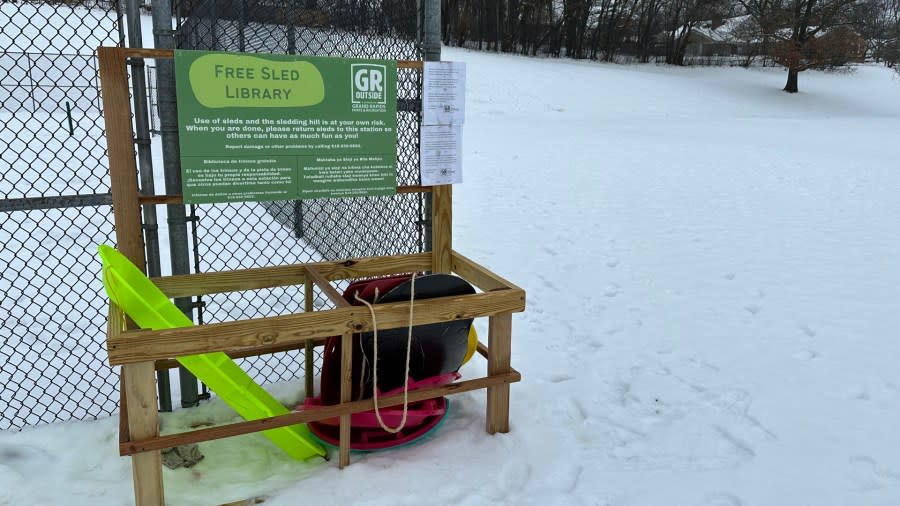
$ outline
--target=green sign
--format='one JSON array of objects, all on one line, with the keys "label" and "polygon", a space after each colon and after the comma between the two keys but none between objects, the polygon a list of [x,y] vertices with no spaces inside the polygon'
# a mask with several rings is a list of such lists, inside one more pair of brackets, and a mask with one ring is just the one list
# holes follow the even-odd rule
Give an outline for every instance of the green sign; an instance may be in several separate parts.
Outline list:
[{"label": "green sign", "polygon": [[175,65],[184,203],[201,203],[280,200],[395,194],[397,163],[396,62],[392,60],[359,60],[338,58],[261,55],[175,50]]}]

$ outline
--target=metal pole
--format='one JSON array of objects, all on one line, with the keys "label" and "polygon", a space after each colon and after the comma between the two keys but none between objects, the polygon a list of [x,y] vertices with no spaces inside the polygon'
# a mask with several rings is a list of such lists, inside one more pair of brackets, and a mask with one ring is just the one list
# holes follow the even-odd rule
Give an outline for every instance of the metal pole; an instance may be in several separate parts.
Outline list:
[{"label": "metal pole", "polygon": [[[130,58],[133,93],[133,108],[135,127],[135,142],[137,146],[137,153],[141,188],[140,192],[144,195],[155,195],[153,172],[147,96],[145,65],[143,58]],[[157,216],[155,205],[144,205],[142,211],[148,277],[161,276]],[[126,0],[126,14],[128,30],[128,45],[132,48],[143,48],[143,44],[138,0]],[[172,411],[169,375],[167,371],[157,371],[157,377],[160,411]]]},{"label": "metal pole", "polygon": [[118,31],[119,41],[119,45],[124,47],[126,44],[125,30],[122,10],[121,6],[122,0],[115,0],[114,4],[115,4],[116,19],[117,21],[116,23]]},{"label": "metal pole", "polygon": [[296,3],[292,0],[288,2],[288,7],[290,7],[290,18],[287,13],[283,13],[283,20],[287,36],[287,54],[297,54],[296,32],[294,24],[297,14]]},{"label": "metal pole", "polygon": [[239,0],[238,4],[239,6],[239,39],[238,52],[246,52],[246,38],[245,34],[246,22],[246,11],[245,0]]},{"label": "metal pole", "polygon": [[441,21],[441,9],[440,0],[424,0],[424,20],[423,48],[425,61],[440,61],[441,57],[441,41],[440,37]]},{"label": "metal pole", "polygon": [[[166,194],[182,194],[182,186],[175,86],[174,59],[158,59],[157,64],[157,80],[158,102],[166,190]],[[186,214],[184,205],[175,204],[167,206],[170,254],[173,275],[190,273],[190,265]],[[171,0],[153,0],[152,5],[153,28],[155,47],[161,49],[175,49],[174,31],[172,27],[172,7]],[[199,402],[196,378],[183,368],[179,368],[179,375],[182,407],[196,406]],[[175,304],[184,314],[193,320],[193,312],[190,298],[175,298]]]},{"label": "metal pole", "polygon": [[[423,27],[423,42],[422,47],[425,61],[441,61],[441,41],[440,37],[441,19],[441,9],[440,0],[423,0],[424,4]],[[426,193],[424,197],[425,202],[424,219],[425,251],[432,251],[433,247],[432,228],[432,193]]]}]

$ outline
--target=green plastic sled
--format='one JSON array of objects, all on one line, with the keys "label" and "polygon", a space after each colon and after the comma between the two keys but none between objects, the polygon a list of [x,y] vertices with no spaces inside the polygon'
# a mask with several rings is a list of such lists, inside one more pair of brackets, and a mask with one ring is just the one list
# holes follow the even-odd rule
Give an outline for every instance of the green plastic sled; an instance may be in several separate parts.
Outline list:
[{"label": "green plastic sled", "polygon": [[[188,318],[129,260],[115,249],[107,245],[100,245],[98,249],[103,263],[102,277],[104,286],[110,299],[117,305],[141,328],[158,330],[193,326],[193,322]],[[222,352],[177,357],[177,361],[208,386],[224,401],[246,420],[253,420],[285,414],[289,411],[243,371],[232,359]],[[262,431],[265,436],[292,458],[303,460],[316,456],[325,456],[326,450],[314,438],[304,424],[290,426]]]}]

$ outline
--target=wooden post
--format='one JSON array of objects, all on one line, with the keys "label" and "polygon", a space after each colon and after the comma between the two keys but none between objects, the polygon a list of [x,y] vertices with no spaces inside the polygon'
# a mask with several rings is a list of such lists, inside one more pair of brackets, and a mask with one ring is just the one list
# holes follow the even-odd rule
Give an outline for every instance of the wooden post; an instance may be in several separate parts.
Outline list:
[{"label": "wooden post", "polygon": [[432,252],[433,272],[440,273],[450,273],[452,268],[452,185],[444,185],[434,186],[432,190]]},{"label": "wooden post", "polygon": [[[306,398],[313,398],[314,390],[314,365],[313,340],[307,340],[304,346],[305,354],[305,388]],[[312,280],[307,276],[305,284],[305,312],[312,312],[314,308],[313,305],[313,298],[314,296]]]},{"label": "wooden post", "polygon": [[[150,361],[122,366],[124,386],[126,391],[129,436],[137,440],[159,436],[159,430],[154,362]],[[164,496],[161,454],[158,450],[132,455],[133,479],[136,506],[165,506]]]},{"label": "wooden post", "polygon": [[127,72],[123,47],[99,47],[98,52],[98,61],[108,150],[110,165],[110,181],[113,204],[117,246],[118,250],[143,271],[145,263],[142,236],[142,223],[140,207],[138,200],[138,186]]},{"label": "wooden post", "polygon": [[[343,333],[341,343],[341,404],[352,401],[352,333]],[[339,467],[344,468],[350,464],[351,415],[348,414],[340,416],[339,443]]]},{"label": "wooden post", "polygon": [[[512,313],[506,313],[489,317],[488,370],[488,376],[511,372],[511,327]],[[509,383],[498,386],[487,387],[487,404],[486,431],[491,434],[509,432]]]},{"label": "wooden post", "polygon": [[[142,270],[145,263],[142,235],[142,222],[138,194],[137,174],[125,54],[120,47],[100,47],[98,51],[98,62],[108,150],[110,163],[110,180],[118,250]],[[122,415],[127,418],[128,437],[133,440],[159,436],[158,413],[153,361],[122,366],[123,389],[121,396],[125,402]],[[135,504],[139,506],[164,506],[161,453],[154,451],[132,456]],[[126,326],[133,328],[133,323],[129,322]]]}]

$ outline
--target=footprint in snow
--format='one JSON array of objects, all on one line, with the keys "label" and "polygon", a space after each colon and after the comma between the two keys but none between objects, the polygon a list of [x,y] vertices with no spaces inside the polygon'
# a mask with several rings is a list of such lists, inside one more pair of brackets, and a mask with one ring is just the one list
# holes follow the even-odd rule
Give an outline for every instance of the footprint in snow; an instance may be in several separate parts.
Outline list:
[{"label": "footprint in snow", "polygon": [[610,336],[618,333],[624,331],[624,325],[621,323],[611,323],[604,331],[605,334]]},{"label": "footprint in snow", "polygon": [[618,295],[620,291],[620,286],[615,284],[609,284],[604,288],[603,293],[606,297],[614,297]]},{"label": "footprint in snow", "polygon": [[814,337],[817,335],[816,331],[806,325],[802,324],[800,326],[799,324],[799,329],[808,337]]},{"label": "footprint in snow", "polygon": [[640,327],[643,323],[641,318],[642,312],[640,308],[632,307],[627,310],[631,316],[631,323],[636,326]]},{"label": "footprint in snow", "polygon": [[736,276],[735,273],[727,273],[722,276],[722,277],[727,280],[734,280]]},{"label": "footprint in snow", "polygon": [[556,291],[558,292],[559,290],[556,285],[546,278],[544,276],[538,275],[538,277],[541,281],[543,285],[551,290]]},{"label": "footprint in snow", "polygon": [[570,375],[566,374],[553,374],[548,378],[551,383],[560,383],[568,381],[575,379],[575,376]]},{"label": "footprint in snow", "polygon": [[900,486],[900,471],[885,468],[871,457],[867,456],[854,456],[849,459],[850,467],[850,475],[853,480],[861,490],[876,490],[888,487]]},{"label": "footprint in snow", "polygon": [[754,316],[758,314],[761,311],[762,307],[756,304],[749,304],[751,305],[744,306],[744,310],[745,310]]},{"label": "footprint in snow", "polygon": [[597,316],[601,315],[606,308],[603,304],[592,304],[588,307],[587,316]]},{"label": "footprint in snow", "polygon": [[794,354],[794,357],[800,360],[809,361],[813,360],[819,356],[818,352],[811,350],[802,350]]},{"label": "footprint in snow", "polygon": [[610,258],[612,259],[608,259],[605,263],[606,266],[610,268],[614,268],[618,266],[620,262],[621,261],[617,258]]},{"label": "footprint in snow", "polygon": [[523,462],[511,462],[506,464],[500,472],[499,481],[500,488],[509,494],[522,492],[531,474],[531,468],[530,464]]}]

